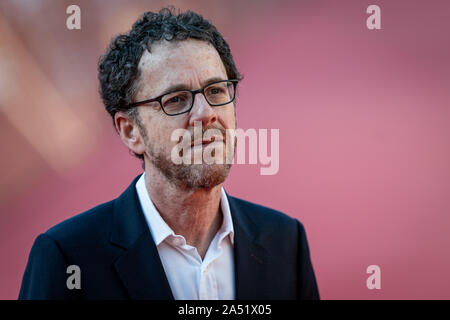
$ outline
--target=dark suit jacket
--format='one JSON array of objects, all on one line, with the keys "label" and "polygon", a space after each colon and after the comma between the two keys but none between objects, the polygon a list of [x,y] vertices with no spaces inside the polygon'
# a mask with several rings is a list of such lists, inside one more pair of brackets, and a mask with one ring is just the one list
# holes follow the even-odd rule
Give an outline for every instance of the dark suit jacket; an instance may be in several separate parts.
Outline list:
[{"label": "dark suit jacket", "polygon": [[[174,299],[160,259],[140,205],[135,186],[137,177],[123,194],[114,200],[100,205],[86,212],[69,219],[55,226],[37,237],[31,250],[20,290],[19,299]],[[299,221],[277,211],[233,197],[228,197],[235,233],[234,250],[236,299],[320,299],[309,251],[305,230]],[[66,282],[71,273],[66,273],[68,265],[78,265],[81,271],[81,289],[68,290]]]}]

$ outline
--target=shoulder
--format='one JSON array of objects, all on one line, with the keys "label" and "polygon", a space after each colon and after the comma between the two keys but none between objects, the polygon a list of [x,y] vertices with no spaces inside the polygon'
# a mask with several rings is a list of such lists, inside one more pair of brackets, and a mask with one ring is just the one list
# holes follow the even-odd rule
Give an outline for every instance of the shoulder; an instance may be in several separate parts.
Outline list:
[{"label": "shoulder", "polygon": [[272,233],[277,232],[295,234],[299,231],[305,230],[302,224],[298,219],[291,217],[285,213],[268,207],[238,198],[228,195],[231,210],[239,211],[239,216],[238,218],[250,220],[260,231],[264,231]]},{"label": "shoulder", "polygon": [[75,245],[79,246],[84,244],[88,245],[94,241],[97,242],[109,236],[110,226],[112,222],[112,218],[114,207],[114,200],[98,205],[84,212],[78,214],[57,224],[46,231],[45,235],[62,245],[67,246]]}]

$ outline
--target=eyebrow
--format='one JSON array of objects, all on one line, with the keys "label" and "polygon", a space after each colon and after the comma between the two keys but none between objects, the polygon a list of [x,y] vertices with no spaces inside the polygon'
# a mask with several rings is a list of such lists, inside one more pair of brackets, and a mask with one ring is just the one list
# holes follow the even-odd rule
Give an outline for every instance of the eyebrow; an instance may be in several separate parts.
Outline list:
[{"label": "eyebrow", "polygon": [[[182,84],[176,84],[169,87],[160,94],[159,96],[176,91],[185,90],[191,90],[188,85]],[[211,83],[218,81],[223,81],[228,79],[223,79],[220,77],[212,77],[203,82],[203,87]]]}]

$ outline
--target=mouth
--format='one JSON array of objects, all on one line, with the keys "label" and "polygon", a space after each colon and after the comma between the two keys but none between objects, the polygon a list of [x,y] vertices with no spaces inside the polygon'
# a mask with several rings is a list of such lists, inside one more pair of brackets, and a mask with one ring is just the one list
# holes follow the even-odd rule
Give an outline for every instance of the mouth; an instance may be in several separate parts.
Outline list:
[{"label": "mouth", "polygon": [[191,146],[191,148],[195,146],[200,146],[200,145],[204,146],[210,144],[214,142],[223,142],[223,141],[222,137],[214,136],[213,136],[208,139],[202,138],[204,139],[200,140],[192,141]]}]

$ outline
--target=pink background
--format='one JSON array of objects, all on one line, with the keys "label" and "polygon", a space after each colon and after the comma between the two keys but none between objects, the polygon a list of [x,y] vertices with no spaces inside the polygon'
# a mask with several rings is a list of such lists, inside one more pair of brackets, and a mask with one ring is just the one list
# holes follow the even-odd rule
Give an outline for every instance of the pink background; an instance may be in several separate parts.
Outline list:
[{"label": "pink background", "polygon": [[[450,299],[450,145],[450,1],[419,1],[203,1],[169,2],[182,9],[191,8],[214,22],[230,44],[236,63],[245,77],[240,87],[237,105],[238,127],[280,129],[280,171],[274,176],[259,175],[260,165],[234,165],[225,187],[230,194],[277,209],[299,219],[305,226],[322,299]],[[112,36],[128,29],[141,12],[160,9],[167,1],[17,1],[8,0],[0,2],[0,137],[2,154],[0,161],[0,299],[16,299],[29,251],[36,236],[58,222],[118,196],[141,171],[139,161],[130,156],[115,133],[97,92],[97,60]],[[82,30],[68,31],[65,26],[66,6],[77,3],[81,8]],[[381,30],[367,30],[366,9],[371,3],[381,6]],[[381,290],[368,290],[366,268],[373,263],[381,267]]]}]

